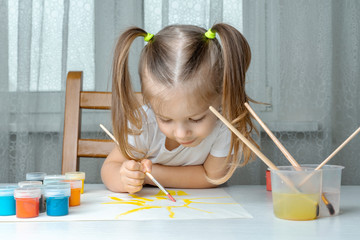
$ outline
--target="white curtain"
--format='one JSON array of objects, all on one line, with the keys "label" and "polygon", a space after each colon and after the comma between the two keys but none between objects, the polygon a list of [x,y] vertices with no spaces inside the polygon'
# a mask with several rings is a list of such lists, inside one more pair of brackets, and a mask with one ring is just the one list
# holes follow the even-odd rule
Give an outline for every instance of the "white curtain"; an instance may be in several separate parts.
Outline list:
[{"label": "white curtain", "polygon": [[1,91],[0,99],[1,103],[1,108],[0,162],[1,166],[0,177],[0,182],[16,182],[24,179],[26,173],[32,171],[43,171],[50,174],[59,173],[61,168],[61,146],[63,119],[65,79],[68,69],[79,69],[85,72],[85,89],[94,89],[94,30],[93,26],[94,18],[94,2],[82,0],[78,1],[38,0],[30,1],[8,0],[0,0],[1,16],[1,38],[0,42],[1,56],[1,75],[0,79]]},{"label": "white curtain", "polygon": [[[68,70],[84,70],[84,90],[110,90],[110,79],[111,61],[114,43],[121,31],[130,26],[144,27],[147,32],[155,33],[168,24],[194,24],[207,28],[218,22],[227,22],[242,31],[252,47],[252,60],[248,75],[247,91],[253,99],[271,104],[271,106],[254,106],[256,111],[299,163],[320,163],[360,125],[360,65],[360,23],[360,2],[354,0],[340,1],[320,0],[316,1],[292,0],[253,1],[247,0],[205,0],[197,1],[183,0],[107,1],[41,0],[26,1],[12,0],[0,0],[0,153],[0,182],[15,182],[23,179],[27,171],[44,171],[50,174],[59,173],[61,168],[61,156],[65,79]],[[360,164],[359,157],[360,135],[347,145],[330,163],[344,165],[343,184],[360,184]],[[258,159],[245,167],[238,169],[229,184],[264,184],[266,165]],[[267,136],[262,131],[258,140],[263,152],[277,165],[288,165],[286,159]],[[80,169],[86,172],[88,182],[100,182],[99,171],[103,160],[81,159]],[[139,38],[132,49],[131,65],[135,88],[139,90],[137,75],[137,56],[144,43]],[[89,123],[87,135],[102,135],[97,120]],[[110,125],[107,118],[103,120]]]},{"label": "white curtain", "polygon": [[[14,0],[0,0],[0,113],[0,182],[15,182],[24,180],[26,172],[41,171],[51,174],[61,174],[62,140],[65,95],[64,95],[66,75],[69,70],[79,70],[84,72],[83,90],[109,90],[112,46],[118,34],[125,26],[134,25],[142,26],[142,1],[121,1],[109,0],[105,1],[83,0],[36,0],[30,1]],[[103,160],[90,161],[84,159],[85,163],[81,165],[80,170],[87,172],[87,182],[100,182],[99,171]],[[97,130],[99,122],[92,122],[88,121],[85,136],[105,135]],[[109,123],[109,119],[102,119],[103,123]]]},{"label": "white curtain", "polygon": [[[320,163],[332,153],[348,136],[360,126],[360,2],[352,0],[340,1],[319,0],[317,1],[299,0],[244,1],[243,11],[244,15],[244,33],[251,45],[253,56],[248,76],[248,90],[254,99],[272,104],[271,107],[257,107],[257,112],[273,131],[277,137],[299,163]],[[360,136],[357,136],[328,163],[345,166],[343,173],[343,184],[360,184],[360,165],[359,156]],[[239,171],[238,175],[231,180],[244,183],[264,182],[265,165],[258,161]],[[262,151],[277,165],[289,165],[287,160],[263,131],[259,139]]]}]

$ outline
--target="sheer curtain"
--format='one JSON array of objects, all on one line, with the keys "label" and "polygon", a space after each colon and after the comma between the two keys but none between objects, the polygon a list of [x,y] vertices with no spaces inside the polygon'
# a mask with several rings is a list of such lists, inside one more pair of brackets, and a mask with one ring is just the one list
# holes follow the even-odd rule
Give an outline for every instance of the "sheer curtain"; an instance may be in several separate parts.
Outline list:
[{"label": "sheer curtain", "polygon": [[[204,0],[196,1],[186,0],[106,1],[40,0],[26,1],[0,0],[0,112],[0,182],[15,182],[23,179],[27,171],[44,171],[48,173],[59,173],[61,168],[61,156],[65,79],[68,70],[84,70],[84,88],[90,90],[110,90],[111,59],[115,40],[124,29],[133,25],[143,27],[147,32],[155,33],[168,24],[194,24],[207,28],[218,22],[227,22],[242,31],[252,47],[252,61],[248,74],[247,91],[253,99],[271,104],[271,106],[254,106],[256,111],[299,163],[320,163],[360,125],[360,79],[359,18],[360,2],[353,0],[344,1],[264,0]],[[360,167],[359,154],[360,137],[356,136],[330,163],[345,165],[343,184],[360,184],[360,177],[357,173]],[[265,184],[265,165],[258,159],[244,167],[238,169],[229,184]],[[288,165],[287,161],[268,137],[262,131],[258,139],[263,152],[278,165]],[[87,172],[87,182],[100,182],[99,171],[103,160],[90,161],[81,159],[81,170]],[[138,38],[133,47],[130,62],[135,88],[139,90],[137,75],[137,56],[145,42]],[[88,124],[88,135],[102,135],[97,120]],[[110,127],[109,119],[100,119],[106,124]]]},{"label": "sheer curtain", "polygon": [[0,42],[1,56],[1,92],[0,99],[2,107],[1,111],[0,162],[1,166],[0,177],[0,182],[16,182],[24,179],[26,172],[35,171],[42,171],[52,174],[60,172],[61,160],[61,145],[63,120],[65,80],[67,71],[71,69],[83,69],[86,76],[85,89],[94,89],[94,46],[93,35],[94,3],[90,1],[78,1],[36,0],[32,1],[0,0],[1,14],[1,38]]},{"label": "sheer curtain", "polygon": [[[244,34],[249,39],[253,55],[252,65],[248,73],[249,89],[254,99],[272,104],[271,108],[258,107],[257,111],[262,118],[274,132],[277,137],[299,163],[320,163],[336,149],[360,124],[360,23],[360,3],[356,1],[330,1],[326,0],[314,1],[295,1],[275,0],[273,1],[244,1]],[[360,136],[357,136],[340,152],[328,163],[346,166],[343,172],[343,184],[360,184],[360,165],[359,156]],[[265,134],[261,133],[259,141],[263,152],[278,165],[289,165],[288,161]],[[250,165],[245,169],[241,169],[241,173],[233,179],[245,183],[264,182],[263,175],[266,168],[262,163],[259,167]]]},{"label": "sheer curtain", "polygon": [[[83,90],[109,90],[109,77],[112,47],[117,34],[124,26],[135,25],[142,26],[142,1],[123,1],[63,0],[35,0],[31,1],[11,0],[0,0],[0,109],[1,113],[0,122],[0,182],[16,182],[24,179],[27,172],[36,171],[43,171],[49,174],[59,174],[61,170],[62,140],[64,109],[64,95],[66,75],[69,70],[80,70],[84,72]],[[81,170],[86,171],[88,182],[100,182],[99,171],[102,161],[92,162],[88,161]],[[87,123],[87,135],[102,135],[98,131],[98,122]],[[102,123],[109,122],[105,118]]]}]

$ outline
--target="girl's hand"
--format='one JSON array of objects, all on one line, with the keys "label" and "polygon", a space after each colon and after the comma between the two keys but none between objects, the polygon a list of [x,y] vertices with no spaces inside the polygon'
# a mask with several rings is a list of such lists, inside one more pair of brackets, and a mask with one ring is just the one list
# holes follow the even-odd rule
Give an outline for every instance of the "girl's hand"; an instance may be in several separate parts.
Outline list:
[{"label": "girl's hand", "polygon": [[124,190],[132,194],[138,192],[142,189],[146,175],[144,174],[147,172],[151,172],[152,162],[148,159],[144,159],[140,162],[132,160],[128,160],[124,161],[120,169],[121,182],[122,182]]}]

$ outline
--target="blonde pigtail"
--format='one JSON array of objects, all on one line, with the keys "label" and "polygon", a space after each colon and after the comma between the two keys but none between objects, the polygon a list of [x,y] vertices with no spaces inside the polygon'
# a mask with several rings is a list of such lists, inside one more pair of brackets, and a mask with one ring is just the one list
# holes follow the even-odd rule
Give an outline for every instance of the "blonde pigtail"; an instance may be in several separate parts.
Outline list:
[{"label": "blonde pigtail", "polygon": [[[250,64],[251,58],[251,50],[246,40],[240,32],[230,25],[221,23],[213,26],[211,29],[219,35],[221,42],[223,62],[223,70],[222,103],[222,113],[245,137],[257,146],[258,146],[251,136],[251,131],[255,128],[251,120],[250,115],[244,105],[245,102],[252,101],[246,94],[245,89],[245,82],[246,72]],[[254,153],[239,139],[232,132],[231,141],[231,146],[227,157],[228,169],[226,175],[219,179],[208,179],[211,183],[219,184],[227,181],[232,175],[238,166],[245,166],[251,158],[254,158]],[[242,153],[244,156],[242,163],[240,161]]]},{"label": "blonde pigtail", "polygon": [[146,37],[147,33],[142,29],[135,27],[133,27],[124,32],[119,38],[116,45],[112,69],[112,119],[114,136],[119,143],[119,149],[127,159],[137,159],[133,152],[136,149],[128,143],[127,138],[128,135],[139,135],[142,127],[142,119],[145,115],[140,103],[138,102],[133,89],[128,65],[129,53],[131,45],[137,37]]}]

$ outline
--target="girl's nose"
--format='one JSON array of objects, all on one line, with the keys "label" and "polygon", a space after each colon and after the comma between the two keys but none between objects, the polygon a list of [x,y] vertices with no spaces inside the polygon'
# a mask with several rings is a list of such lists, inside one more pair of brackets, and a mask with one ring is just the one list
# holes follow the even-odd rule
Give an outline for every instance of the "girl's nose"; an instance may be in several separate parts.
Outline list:
[{"label": "girl's nose", "polygon": [[189,128],[184,124],[179,124],[176,126],[175,133],[175,137],[179,139],[185,139],[190,133],[191,132]]}]

